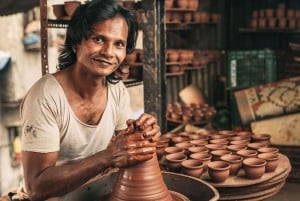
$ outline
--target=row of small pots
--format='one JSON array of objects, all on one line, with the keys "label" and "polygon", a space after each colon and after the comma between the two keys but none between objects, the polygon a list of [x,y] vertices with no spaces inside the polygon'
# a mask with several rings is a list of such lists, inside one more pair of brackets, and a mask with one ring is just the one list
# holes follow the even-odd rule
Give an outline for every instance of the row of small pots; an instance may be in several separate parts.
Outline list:
[{"label": "row of small pots", "polygon": [[181,121],[186,123],[190,122],[194,122],[209,121],[216,113],[216,111],[214,107],[210,106],[207,104],[201,104],[187,105],[183,103],[175,102],[173,103],[169,103],[167,106],[166,117],[173,120],[177,121]]},{"label": "row of small pots", "polygon": [[292,19],[284,18],[252,18],[250,22],[250,27],[253,28],[289,28],[291,29],[300,28],[300,19],[290,18]]},{"label": "row of small pots", "polygon": [[[269,147],[270,141],[270,135],[266,134],[255,134],[248,132],[242,132],[236,133],[229,131],[220,131],[216,133],[210,133],[205,135],[201,134],[182,132],[176,134],[172,133],[165,134],[160,138],[164,139],[165,147],[158,147],[157,152],[159,158],[164,156],[167,165],[170,171],[181,172],[192,176],[199,177],[207,170],[210,177],[214,182],[224,182],[229,175],[236,176],[240,169],[244,169],[246,176],[250,179],[256,179],[261,177],[266,172],[274,172],[278,165],[279,156],[278,154],[279,150],[273,147]],[[229,144],[224,144],[224,139],[227,139]],[[234,144],[238,141],[245,144]],[[219,174],[221,169],[223,172],[221,177]],[[249,140],[247,145],[244,139]]]},{"label": "row of small pots", "polygon": [[283,8],[273,9],[269,8],[267,9],[253,10],[252,13],[252,17],[255,18],[260,18],[264,17],[269,18],[275,18],[273,17],[282,18],[286,17],[289,18],[300,18],[300,9],[287,9],[287,10]]},{"label": "row of small pots", "polygon": [[165,5],[166,9],[178,8],[182,9],[197,10],[199,5],[199,1],[197,0],[165,0]]},{"label": "row of small pots", "polygon": [[208,23],[210,22],[215,23],[219,23],[221,20],[221,14],[217,13],[210,13],[201,11],[199,12],[189,12],[171,11],[166,11],[165,18],[166,23]]}]

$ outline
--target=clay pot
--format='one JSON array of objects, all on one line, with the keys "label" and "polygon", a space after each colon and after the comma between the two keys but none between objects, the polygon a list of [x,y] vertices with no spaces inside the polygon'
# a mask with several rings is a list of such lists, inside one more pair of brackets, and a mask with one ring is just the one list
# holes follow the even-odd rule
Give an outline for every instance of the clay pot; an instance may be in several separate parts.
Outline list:
[{"label": "clay pot", "polygon": [[195,146],[193,147],[189,147],[188,150],[188,154],[190,155],[196,153],[201,153],[206,152],[207,154],[209,150],[203,146],[197,146],[199,147]]},{"label": "clay pot", "polygon": [[258,10],[253,10],[252,13],[252,18],[258,18]]},{"label": "clay pot", "polygon": [[132,64],[136,62],[137,58],[137,51],[133,51],[132,53],[126,55],[126,58],[125,58],[128,64]]},{"label": "clay pot", "polygon": [[264,18],[265,16],[265,10],[264,9],[260,9],[259,11],[258,9],[258,17],[260,18]]},{"label": "clay pot", "polygon": [[165,148],[168,146],[162,145],[157,145],[156,147],[156,151],[157,159],[160,160],[163,156],[165,152]]},{"label": "clay pot", "polygon": [[204,146],[208,144],[207,140],[205,139],[199,139],[197,140],[190,140],[189,142],[194,145],[197,146]]},{"label": "clay pot", "polygon": [[249,158],[256,157],[258,153],[256,150],[243,149],[238,151],[237,150],[236,154],[243,157],[244,159]]},{"label": "clay pot", "polygon": [[165,22],[167,23],[172,21],[172,13],[167,11],[165,13]]},{"label": "clay pot", "polygon": [[248,137],[252,137],[250,136],[254,134],[253,133],[249,131],[239,131],[241,132],[237,132],[236,135],[239,136]]},{"label": "clay pot", "polygon": [[212,157],[212,155],[206,152],[201,152],[197,153],[194,153],[189,156],[191,160],[192,159],[199,160],[203,162],[204,164],[204,171],[208,170],[207,169],[207,164],[211,161]]},{"label": "clay pot", "polygon": [[279,8],[276,10],[276,17],[279,18],[284,18],[285,16],[285,9]]},{"label": "clay pot", "polygon": [[231,137],[236,136],[236,132],[233,130],[221,130],[217,132],[219,133],[217,134],[223,135],[229,137]]},{"label": "clay pot", "polygon": [[261,153],[260,155],[259,153],[257,157],[266,161],[266,167],[265,172],[271,172],[275,171],[278,166],[279,156],[277,153]]},{"label": "clay pot", "polygon": [[187,153],[188,148],[195,146],[191,143],[187,141],[185,142],[176,143],[175,146],[178,147],[183,148]]},{"label": "clay pot", "polygon": [[174,6],[174,0],[165,0],[165,8],[167,9],[175,7]]},{"label": "clay pot", "polygon": [[256,135],[252,135],[251,138],[251,142],[256,143],[263,143],[267,145],[267,146],[271,144],[270,143],[271,135],[269,134],[254,134]]},{"label": "clay pot", "polygon": [[241,145],[248,146],[246,145],[250,142],[247,140],[233,140],[228,143],[231,145]]},{"label": "clay pot", "polygon": [[215,151],[211,151],[212,159],[212,161],[216,161],[220,160],[220,157],[224,155],[231,154],[232,154],[232,152],[228,150],[213,150]]},{"label": "clay pot", "polygon": [[274,9],[269,8],[265,10],[265,15],[267,18],[271,18],[274,17],[275,11]]},{"label": "clay pot", "polygon": [[211,16],[211,21],[215,23],[219,23],[221,20],[221,14],[217,13],[212,13]]},{"label": "clay pot", "polygon": [[184,153],[185,151],[183,148],[179,147],[166,147],[164,150],[164,154],[167,155],[167,154],[180,153]]},{"label": "clay pot", "polygon": [[252,179],[257,179],[261,177],[265,172],[266,161],[262,159],[258,158],[246,158],[248,159],[244,159],[242,163],[243,164],[243,168],[245,172],[247,178]]},{"label": "clay pot", "polygon": [[81,3],[80,1],[65,1],[64,3],[65,11],[68,16],[72,16],[72,15],[77,8],[78,7],[82,4]]},{"label": "clay pot", "polygon": [[211,145],[212,144],[218,144],[227,145],[228,143],[227,139],[213,139],[209,141]]},{"label": "clay pot", "polygon": [[204,163],[201,161],[199,160],[189,159],[187,160],[186,160],[181,163],[182,169],[182,173],[184,173],[184,174],[198,178],[201,176],[204,170]]},{"label": "clay pot", "polygon": [[237,175],[242,166],[242,163],[243,157],[242,157],[238,155],[226,154],[228,155],[224,155],[220,157],[220,159],[229,163],[230,165],[230,175]]},{"label": "clay pot", "polygon": [[52,4],[53,13],[57,19],[60,19],[66,16],[67,14],[66,15],[64,4],[54,4],[53,6]]},{"label": "clay pot", "polygon": [[109,199],[109,201],[115,201],[132,200],[132,196],[134,196],[135,200],[162,200],[171,201],[173,200],[170,192],[164,182],[157,159],[155,153],[152,159],[127,168],[121,168]]},{"label": "clay pot", "polygon": [[172,137],[174,137],[178,136],[178,134],[170,132],[169,133],[163,134],[163,136],[170,139],[170,141]]},{"label": "clay pot", "polygon": [[208,23],[209,21],[209,14],[206,12],[201,11],[199,12],[200,14],[200,22],[204,23]]},{"label": "clay pot", "polygon": [[210,151],[217,150],[222,150],[227,149],[227,146],[226,145],[216,144],[208,144],[204,146],[210,150]]},{"label": "clay pot", "polygon": [[294,18],[296,13],[297,12],[293,9],[288,9],[286,13],[288,19],[289,18]]},{"label": "clay pot", "polygon": [[214,135],[210,135],[209,138],[210,140],[223,139],[227,140],[228,138],[228,136],[224,135],[216,134],[212,134]]},{"label": "clay pot", "polygon": [[266,28],[266,21],[267,23],[266,18],[261,18],[263,17],[259,18],[258,19],[258,28]]},{"label": "clay pot", "polygon": [[233,153],[234,154],[238,153],[236,152],[243,149],[245,149],[247,148],[247,145],[243,144],[232,144],[230,145],[229,146],[228,144],[227,149]]},{"label": "clay pot", "polygon": [[223,182],[229,177],[230,171],[230,164],[228,162],[222,161],[213,161],[209,163],[208,162],[207,168],[208,166],[208,173],[213,182],[214,182],[218,183]]},{"label": "clay pot", "polygon": [[286,18],[279,18],[278,20],[278,24],[279,28],[286,28],[287,22]]},{"label": "clay pot", "polygon": [[269,18],[268,20],[267,18],[268,27],[271,28],[275,28],[276,26],[277,19],[275,18]]},{"label": "clay pot", "polygon": [[207,136],[205,136],[198,134],[192,134],[188,136],[190,140],[195,140],[202,139],[207,140]]},{"label": "clay pot", "polygon": [[115,75],[123,80],[129,79],[128,78],[130,74],[130,66],[126,64],[122,64],[120,67],[120,71],[123,73],[121,73],[117,71],[115,71]]},{"label": "clay pot", "polygon": [[172,62],[177,62],[179,58],[179,52],[176,50],[167,50],[167,61]]},{"label": "clay pot", "polygon": [[257,18],[252,18],[250,22],[250,27],[256,29],[258,26]]},{"label": "clay pot", "polygon": [[201,13],[199,12],[194,12],[193,15],[193,21],[196,22],[201,22]]},{"label": "clay pot", "polygon": [[297,19],[289,19],[288,22],[288,28],[293,29],[295,29],[297,27],[296,20]]},{"label": "clay pot", "polygon": [[187,8],[193,10],[197,10],[199,5],[199,1],[197,0],[188,0],[188,3]]},{"label": "clay pot", "polygon": [[172,12],[172,15],[171,19],[172,17],[172,22],[177,23],[183,22],[182,21],[182,16],[183,18],[182,13],[183,12],[179,12],[175,11],[176,12]]},{"label": "clay pot", "polygon": [[174,145],[178,143],[184,142],[188,142],[189,140],[189,138],[187,137],[177,136],[175,136],[171,138],[171,141]]},{"label": "clay pot", "polygon": [[188,23],[192,22],[193,16],[194,15],[190,12],[187,12],[183,14],[183,22]]},{"label": "clay pot", "polygon": [[262,147],[264,148],[259,148],[258,151],[258,153],[279,153],[279,149],[275,147]]},{"label": "clay pot", "polygon": [[187,0],[177,0],[176,2],[176,6],[179,8],[183,9],[187,9],[188,5],[188,4]]},{"label": "clay pot", "polygon": [[177,152],[179,153],[167,154],[165,157],[167,163],[167,167],[168,167],[170,171],[176,172],[180,172],[181,168],[181,162],[185,161],[186,159],[187,161],[187,156],[183,153]]},{"label": "clay pot", "polygon": [[248,149],[257,150],[260,148],[265,147],[267,147],[266,144],[262,143],[257,143],[259,142],[255,143],[249,143],[248,145]]}]

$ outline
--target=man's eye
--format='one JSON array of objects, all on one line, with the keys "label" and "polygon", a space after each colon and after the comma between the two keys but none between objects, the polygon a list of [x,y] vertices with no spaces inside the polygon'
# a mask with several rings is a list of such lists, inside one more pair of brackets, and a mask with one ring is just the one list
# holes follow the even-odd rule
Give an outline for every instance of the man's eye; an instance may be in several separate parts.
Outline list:
[{"label": "man's eye", "polygon": [[102,37],[94,37],[93,40],[97,42],[103,42],[104,41]]},{"label": "man's eye", "polygon": [[119,47],[124,47],[126,45],[122,42],[118,42],[115,44]]}]

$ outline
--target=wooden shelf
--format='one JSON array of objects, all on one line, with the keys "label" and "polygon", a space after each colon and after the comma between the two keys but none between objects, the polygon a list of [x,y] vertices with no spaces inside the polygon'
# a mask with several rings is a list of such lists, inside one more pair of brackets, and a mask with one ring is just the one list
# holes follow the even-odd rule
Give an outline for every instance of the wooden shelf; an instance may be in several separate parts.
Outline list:
[{"label": "wooden shelf", "polygon": [[46,25],[50,28],[64,28],[64,29],[68,27],[69,20],[60,20],[52,19],[48,19],[48,24]]},{"label": "wooden shelf", "polygon": [[300,33],[300,29],[296,29],[282,28],[266,28],[262,29],[248,28],[239,28],[239,32],[250,33],[282,33],[289,34]]}]

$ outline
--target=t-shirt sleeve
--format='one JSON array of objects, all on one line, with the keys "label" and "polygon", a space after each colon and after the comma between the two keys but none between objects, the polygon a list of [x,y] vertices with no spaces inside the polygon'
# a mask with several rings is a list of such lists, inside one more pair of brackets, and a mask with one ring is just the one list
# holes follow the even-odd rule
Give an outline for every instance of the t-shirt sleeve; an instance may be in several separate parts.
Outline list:
[{"label": "t-shirt sleeve", "polygon": [[122,130],[127,128],[127,126],[126,121],[131,118],[132,118],[132,111],[130,103],[130,96],[128,91],[124,84],[121,84],[120,87],[120,97],[119,110],[117,118],[116,131]]},{"label": "t-shirt sleeve", "polygon": [[47,153],[51,152],[58,151],[60,146],[60,138],[58,125],[55,116],[54,106],[52,109],[51,106],[51,98],[47,98],[39,95],[39,91],[31,90],[26,96],[23,102],[22,102],[20,110],[21,110],[22,130],[21,144],[22,150],[26,151],[30,151],[43,153]]}]

